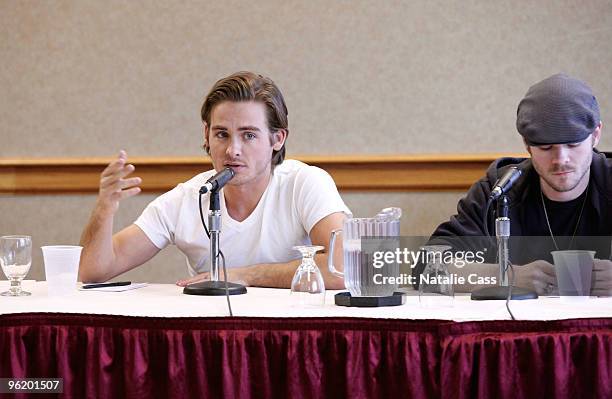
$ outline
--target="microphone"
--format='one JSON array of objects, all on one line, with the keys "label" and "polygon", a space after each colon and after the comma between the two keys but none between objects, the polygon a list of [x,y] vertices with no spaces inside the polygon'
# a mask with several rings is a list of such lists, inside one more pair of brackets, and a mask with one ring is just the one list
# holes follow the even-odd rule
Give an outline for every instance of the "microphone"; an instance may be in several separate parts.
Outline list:
[{"label": "microphone", "polygon": [[226,184],[234,177],[235,173],[232,168],[226,168],[220,172],[219,172],[207,180],[205,184],[200,188],[200,194],[204,194],[208,192],[215,191],[220,189]]},{"label": "microphone", "polygon": [[518,167],[512,166],[505,172],[503,176],[496,181],[490,194],[489,197],[490,200],[496,200],[502,195],[506,193],[510,189],[517,179],[521,176],[522,172]]}]

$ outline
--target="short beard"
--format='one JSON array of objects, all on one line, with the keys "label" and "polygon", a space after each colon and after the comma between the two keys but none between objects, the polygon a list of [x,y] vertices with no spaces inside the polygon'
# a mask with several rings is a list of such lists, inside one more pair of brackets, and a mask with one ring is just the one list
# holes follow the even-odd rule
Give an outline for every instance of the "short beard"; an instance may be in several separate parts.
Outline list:
[{"label": "short beard", "polygon": [[543,178],[548,185],[550,187],[554,190],[561,193],[564,192],[568,192],[573,190],[579,185],[586,174],[590,172],[590,168],[587,168],[583,173],[583,175],[577,180],[576,184],[575,184],[569,188],[560,188],[554,185],[549,181],[545,178]]}]

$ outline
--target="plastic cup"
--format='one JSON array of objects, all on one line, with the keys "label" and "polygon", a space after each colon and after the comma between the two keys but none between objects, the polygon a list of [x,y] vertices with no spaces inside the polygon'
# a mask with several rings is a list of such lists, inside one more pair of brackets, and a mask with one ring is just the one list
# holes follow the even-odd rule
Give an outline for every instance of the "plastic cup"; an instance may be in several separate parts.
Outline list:
[{"label": "plastic cup", "polygon": [[68,295],[76,291],[76,286],[81,252],[82,246],[60,245],[54,245],[52,246],[45,246],[41,247],[43,253],[45,272],[48,288],[48,294],[51,296],[59,296]]},{"label": "plastic cup", "polygon": [[595,252],[583,250],[568,250],[564,251],[551,251],[554,261],[560,298],[572,301],[589,299],[591,288],[593,263]]}]

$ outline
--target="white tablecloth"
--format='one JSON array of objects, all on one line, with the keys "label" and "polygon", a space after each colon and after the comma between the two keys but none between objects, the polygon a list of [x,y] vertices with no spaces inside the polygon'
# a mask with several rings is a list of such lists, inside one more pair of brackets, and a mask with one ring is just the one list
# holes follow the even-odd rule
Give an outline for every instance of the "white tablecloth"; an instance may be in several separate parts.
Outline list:
[{"label": "white tablecloth", "polygon": [[[208,317],[229,315],[225,297],[215,297],[184,295],[181,287],[169,284],[152,284],[143,288],[122,292],[76,291],[66,297],[48,297],[46,282],[24,281],[23,287],[33,295],[25,297],[0,297],[0,314],[34,312],[80,313],[159,317]],[[409,293],[403,306],[371,308],[350,308],[335,305],[333,296],[340,291],[327,291],[325,305],[312,307],[295,305],[288,289],[249,288],[247,294],[230,297],[234,316],[263,317],[352,317],[418,319],[441,319],[459,321],[488,320],[501,320],[510,319],[503,301],[473,301],[466,295],[455,296],[453,307],[435,305],[425,307],[420,305],[418,295]],[[612,317],[612,298],[591,298],[582,302],[564,303],[557,297],[544,297],[537,300],[511,301],[510,306],[517,320],[548,320],[578,318]],[[8,281],[0,281],[0,290],[5,291],[8,287]]]}]

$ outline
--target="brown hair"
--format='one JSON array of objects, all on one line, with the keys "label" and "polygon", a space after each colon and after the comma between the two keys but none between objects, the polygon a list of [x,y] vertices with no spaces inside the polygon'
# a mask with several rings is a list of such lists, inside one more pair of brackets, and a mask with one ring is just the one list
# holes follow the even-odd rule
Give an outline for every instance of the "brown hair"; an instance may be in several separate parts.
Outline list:
[{"label": "brown hair", "polygon": [[[201,118],[210,128],[212,110],[218,104],[225,101],[239,102],[246,101],[255,101],[263,103],[266,109],[266,117],[269,131],[273,133],[281,129],[286,130],[288,136],[288,111],[282,93],[272,80],[268,78],[251,72],[244,71],[238,72],[217,81],[206,97],[201,109]],[[283,162],[285,155],[285,143],[279,151],[273,150],[272,159],[272,165],[275,166]],[[209,154],[210,150],[208,143],[204,143],[204,148]]]}]

